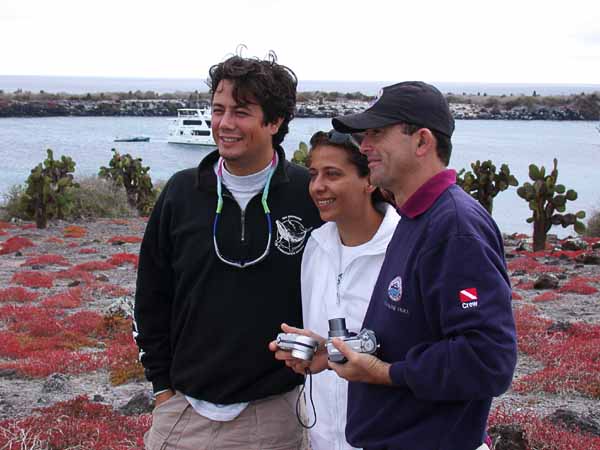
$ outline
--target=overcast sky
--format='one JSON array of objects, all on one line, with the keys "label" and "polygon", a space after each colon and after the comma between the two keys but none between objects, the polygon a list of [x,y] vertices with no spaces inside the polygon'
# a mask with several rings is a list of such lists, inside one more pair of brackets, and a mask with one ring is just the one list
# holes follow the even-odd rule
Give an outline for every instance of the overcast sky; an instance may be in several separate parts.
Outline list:
[{"label": "overcast sky", "polygon": [[337,0],[252,0],[168,0],[0,0],[0,75],[56,75],[165,78],[205,78],[210,65],[223,59],[241,43],[247,46],[246,56],[264,56],[271,49],[277,53],[280,62],[290,66],[302,80],[373,80],[417,79],[464,82],[600,84],[600,0],[545,1],[529,0],[476,1],[458,0],[433,1]]}]

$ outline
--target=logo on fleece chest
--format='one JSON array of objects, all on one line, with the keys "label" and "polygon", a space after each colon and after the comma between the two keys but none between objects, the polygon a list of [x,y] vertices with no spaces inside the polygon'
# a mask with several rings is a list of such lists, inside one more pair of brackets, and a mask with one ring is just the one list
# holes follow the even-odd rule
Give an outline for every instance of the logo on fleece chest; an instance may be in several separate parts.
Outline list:
[{"label": "logo on fleece chest", "polygon": [[402,301],[403,289],[403,282],[400,274],[391,280],[388,285],[387,290],[387,295],[384,299],[384,306],[392,311],[397,312],[408,315],[409,311],[405,306]]},{"label": "logo on fleece chest", "polygon": [[274,245],[280,252],[286,255],[291,256],[298,254],[303,250],[305,243],[307,234],[310,232],[311,228],[306,228],[302,222],[302,218],[291,215],[275,220],[276,230],[276,239]]}]

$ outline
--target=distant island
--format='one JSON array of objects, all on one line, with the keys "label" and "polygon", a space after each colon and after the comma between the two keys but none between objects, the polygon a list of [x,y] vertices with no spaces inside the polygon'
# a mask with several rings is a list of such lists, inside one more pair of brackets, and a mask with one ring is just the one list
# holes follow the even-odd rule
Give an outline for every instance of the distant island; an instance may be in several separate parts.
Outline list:
[{"label": "distant island", "polygon": [[[210,98],[207,92],[190,92],[158,93],[152,91],[137,91],[83,94],[49,93],[42,91],[35,93],[18,89],[11,93],[0,90],[0,117],[102,116],[176,116],[178,108],[192,108],[208,102]],[[540,96],[534,90],[531,95],[488,95],[482,92],[476,95],[447,93],[446,96],[456,120],[600,120],[600,92],[571,95]],[[349,93],[313,91],[299,93],[296,117],[326,118],[363,111],[376,98],[357,92]]]}]

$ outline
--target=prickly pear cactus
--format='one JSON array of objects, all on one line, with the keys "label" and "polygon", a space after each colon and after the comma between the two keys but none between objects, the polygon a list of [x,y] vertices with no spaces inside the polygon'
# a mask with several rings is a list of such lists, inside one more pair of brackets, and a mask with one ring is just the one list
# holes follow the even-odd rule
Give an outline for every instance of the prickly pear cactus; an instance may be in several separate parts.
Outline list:
[{"label": "prickly pear cactus", "polygon": [[73,173],[75,169],[75,163],[70,157],[62,155],[60,160],[54,160],[52,149],[47,149],[47,158],[30,171],[31,173],[26,182],[27,187],[22,199],[24,210],[28,212],[35,221],[38,228],[45,228],[49,219],[54,218],[63,219],[65,215],[73,206],[72,202],[71,191],[80,185],[73,182]]},{"label": "prickly pear cactus", "polygon": [[565,214],[567,201],[573,201],[577,199],[577,192],[571,189],[567,190],[563,184],[557,184],[558,173],[557,168],[557,160],[553,159],[554,167],[550,174],[546,175],[545,166],[538,167],[532,163],[529,167],[529,176],[533,183],[526,182],[517,190],[517,194],[529,203],[529,207],[533,215],[527,219],[527,223],[533,223],[534,230],[533,235],[534,251],[539,251],[545,248],[547,233],[553,225],[560,225],[564,228],[572,225],[577,233],[584,233],[585,225],[579,219],[585,218],[585,211],[579,211],[575,214],[569,213]]},{"label": "prickly pear cactus", "polygon": [[471,167],[473,172],[469,171],[465,173],[465,169],[462,169],[457,175],[457,184],[466,192],[479,202],[491,215],[493,208],[493,202],[498,193],[505,190],[510,186],[518,186],[518,181],[511,173],[507,164],[502,164],[499,172],[496,171],[496,166],[489,160],[481,162],[478,159],[475,163],[471,163]]},{"label": "prickly pear cactus", "polygon": [[156,193],[153,187],[150,176],[148,175],[149,167],[142,166],[142,158],[134,158],[129,154],[121,155],[116,149],[112,149],[113,155],[109,163],[109,167],[102,166],[99,171],[99,176],[112,181],[115,185],[124,187],[126,191],[128,202],[132,207],[136,208],[141,215],[148,215],[151,211],[156,199]]},{"label": "prickly pear cactus", "polygon": [[300,142],[298,150],[295,151],[293,155],[292,162],[306,167],[307,166],[308,154],[308,147],[306,143],[302,142]]}]

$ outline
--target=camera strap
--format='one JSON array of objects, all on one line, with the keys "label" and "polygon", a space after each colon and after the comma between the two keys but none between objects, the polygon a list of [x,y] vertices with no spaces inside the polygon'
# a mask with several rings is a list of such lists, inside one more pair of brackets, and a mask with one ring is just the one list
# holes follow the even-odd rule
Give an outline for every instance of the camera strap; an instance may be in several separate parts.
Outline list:
[{"label": "camera strap", "polygon": [[[317,420],[316,411],[312,395],[312,384],[313,386],[312,377],[312,372],[306,367],[305,372],[306,376],[305,377],[298,395],[296,403],[296,413],[297,419],[300,424],[303,428],[308,429],[313,428],[316,424]],[[312,409],[313,410],[314,420],[311,424],[305,424],[302,419],[300,412],[300,400],[304,393],[305,402],[306,404],[306,398],[305,387],[308,378],[310,383],[309,390],[309,398]]]}]

